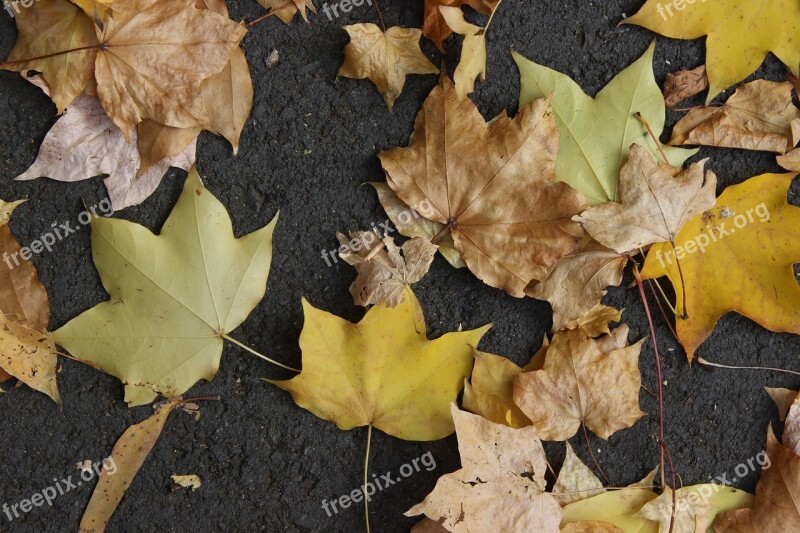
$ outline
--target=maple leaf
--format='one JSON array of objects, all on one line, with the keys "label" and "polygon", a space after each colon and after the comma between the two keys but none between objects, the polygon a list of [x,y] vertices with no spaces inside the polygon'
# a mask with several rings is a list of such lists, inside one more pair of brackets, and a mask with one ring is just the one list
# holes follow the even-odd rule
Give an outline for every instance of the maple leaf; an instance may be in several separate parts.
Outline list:
[{"label": "maple leaf", "polygon": [[704,174],[705,160],[692,164],[688,169],[681,171],[665,165],[659,165],[646,149],[638,145],[632,145],[629,159],[621,168],[619,189],[620,203],[611,202],[591,208],[572,219],[581,223],[584,228],[596,241],[622,254],[636,250],[652,243],[672,241],[680,229],[692,218],[713,206],[715,201],[716,177],[710,170]]},{"label": "maple leaf", "polygon": [[425,57],[420,48],[419,42],[421,35],[421,30],[396,27],[389,28],[385,33],[375,24],[368,23],[344,26],[350,37],[350,42],[346,47],[344,53],[345,59],[337,75],[355,79],[369,78],[375,85],[390,110],[401,93],[408,74],[434,74],[440,71]]},{"label": "maple leaf", "polygon": [[621,283],[623,270],[627,262],[625,257],[595,243],[590,243],[574,252],[558,259],[549,270],[545,279],[528,287],[525,292],[528,296],[550,302],[553,312],[553,332],[563,328],[569,323],[580,319],[601,301],[608,286],[615,286]]},{"label": "maple leaf", "polygon": [[[718,320],[727,312],[734,311],[755,321],[770,330],[800,333],[800,291],[793,270],[793,264],[800,261],[800,209],[788,204],[785,198],[794,174],[764,174],[749,179],[743,183],[726,188],[717,200],[714,208],[696,217],[683,227],[674,240],[675,250],[667,243],[655,244],[648,252],[642,276],[646,279],[668,276],[677,294],[685,294],[685,306],[682,297],[676,300],[678,314],[688,314],[688,318],[676,321],[677,335],[691,362],[696,350],[711,333]],[[683,283],[677,260],[682,271]]]},{"label": "maple leaf", "polygon": [[143,174],[137,176],[140,165],[136,131],[130,142],[126,141],[121,131],[108,117],[97,99],[86,95],[81,95],[49,131],[41,145],[37,159],[26,172],[14,179],[27,180],[45,176],[60,181],[73,182],[104,174],[109,176],[104,180],[114,209],[118,210],[141,203],[154,192],[168,168],[174,166],[187,170],[194,164],[196,142],[192,141],[184,151],[175,156],[160,160]]},{"label": "maple leaf", "polygon": [[154,414],[143,421],[128,427],[115,444],[109,457],[103,460],[97,483],[80,523],[79,529],[80,533],[100,532],[105,531],[108,523],[130,485],[160,436],[171,412],[185,402],[178,398],[156,404]]},{"label": "maple leaf", "polygon": [[513,402],[513,378],[521,373],[523,369],[508,359],[501,356],[479,351],[473,348],[475,362],[470,379],[472,381],[465,381],[464,388],[463,402],[464,408],[493,422],[515,428],[530,426],[530,421]]},{"label": "maple leaf", "polygon": [[8,225],[11,214],[22,201],[6,202],[0,200],[0,251],[5,259],[0,264],[0,348],[0,382],[12,376],[34,389],[48,395],[60,406],[61,402],[56,380],[57,355],[54,342],[47,330],[50,313],[49,301],[45,288],[39,279],[35,267],[21,251],[20,245],[14,238]]},{"label": "maple leaf", "polygon": [[405,298],[405,288],[420,280],[428,271],[433,259],[437,247],[425,239],[419,238],[411,239],[398,248],[390,236],[380,240],[375,232],[350,232],[350,239],[337,232],[339,243],[347,249],[339,253],[340,257],[355,268],[359,275],[350,287],[350,292],[356,305],[367,306],[384,303],[393,308]]},{"label": "maple leaf", "polygon": [[303,19],[308,23],[307,9],[310,9],[313,13],[317,12],[316,8],[311,0],[258,0],[258,3],[269,10],[270,14],[275,14],[284,24],[289,24],[294,18],[299,12]]},{"label": "maple leaf", "polygon": [[[50,95],[60,115],[83,92],[93,75],[93,68],[98,42],[92,21],[75,5],[65,0],[38,0],[35,9],[23,9],[15,18],[18,30],[18,39],[8,58],[8,62],[0,64],[0,68],[21,72],[31,70],[41,72],[48,85],[52,88]],[[65,50],[73,51],[49,57],[44,57]]]},{"label": "maple leaf", "polygon": [[658,0],[648,0],[638,13],[622,21],[626,24],[636,24],[668,37],[680,39],[696,39],[706,34],[706,65],[710,86],[707,101],[711,100],[725,89],[746,78],[756,70],[770,50],[796,75],[800,75],[800,49],[797,45],[800,40],[800,4],[792,0],[771,0],[763,3],[734,0],[723,0],[685,4],[683,9],[673,11],[669,5],[665,6]]},{"label": "maple leaf", "polygon": [[499,2],[496,1],[492,2],[481,0],[424,0],[424,20],[422,32],[426,37],[434,42],[441,52],[445,52],[442,43],[453,31],[440,10],[440,6],[450,6],[459,8],[464,5],[468,5],[480,13],[486,15],[490,15]]},{"label": "maple leaf", "polygon": [[570,219],[586,206],[583,196],[555,178],[555,160],[558,149],[558,136],[548,99],[537,100],[521,108],[513,120],[503,112],[488,124],[470,99],[456,97],[452,82],[444,76],[441,83],[430,93],[417,117],[409,147],[392,149],[379,154],[389,185],[403,202],[410,206],[426,203],[432,208],[426,218],[447,226],[453,237],[455,247],[470,270],[487,284],[504,290],[513,296],[522,297],[530,281],[544,279],[547,270],[558,258],[575,250],[583,234],[579,225]]},{"label": "maple leaf", "polygon": [[133,406],[151,402],[157,395],[174,396],[182,394],[200,379],[212,379],[218,368],[224,339],[231,339],[226,335],[239,326],[264,296],[272,253],[272,235],[277,219],[266,226],[240,238],[235,238],[229,217],[223,206],[202,184],[194,168],[186,181],[181,195],[158,236],[138,224],[122,220],[98,218],[92,221],[93,258],[110,299],[86,311],[53,333],[56,342],[71,352],[73,356],[119,378],[125,385],[125,400]]},{"label": "maple leaf", "polygon": [[424,514],[433,520],[443,520],[442,525],[449,531],[456,533],[477,533],[489,531],[518,531],[522,523],[526,532],[558,532],[562,510],[553,496],[544,492],[545,484],[546,459],[543,447],[533,427],[516,429],[493,423],[479,416],[461,411],[452,405],[452,417],[455,423],[462,466],[460,470],[440,477],[434,489],[423,501],[406,512],[406,517]]},{"label": "maple leaf", "polygon": [[705,65],[701,65],[693,69],[667,73],[663,90],[665,101],[665,106],[669,109],[673,108],[682,101],[695,95],[708,88],[708,79],[706,73]]},{"label": "maple leaf", "polygon": [[455,268],[462,268],[466,266],[455,247],[452,236],[449,232],[443,232],[445,225],[423,217],[433,215],[433,209],[429,202],[415,208],[410,207],[403,202],[386,183],[370,182],[369,184],[376,190],[379,200],[387,215],[400,234],[410,238],[420,237],[430,241],[438,237],[437,245],[439,253]]},{"label": "maple leaf", "polygon": [[[654,42],[638,60],[619,73],[592,99],[568,76],[528,60],[515,52],[513,54],[521,75],[520,106],[553,93],[552,105],[561,140],[556,170],[559,179],[584,193],[593,205],[616,201],[618,177],[623,163],[629,157],[629,147],[634,143],[645,146],[654,155],[659,151],[644,125],[635,115],[639,114],[648,122],[656,136],[660,135],[664,126],[665,114],[664,99],[653,75],[652,64]],[[666,147],[664,151],[670,162],[679,165],[697,151]]]},{"label": "maple leaf", "polygon": [[792,85],[787,82],[775,82],[763,80],[757,80],[743,85],[721,106],[710,106],[693,109],[674,126],[670,144],[677,145],[690,144],[777,152],[783,154],[792,149],[800,140],[800,110],[792,103]]},{"label": "maple leaf", "polygon": [[643,340],[632,345],[606,351],[599,340],[588,338],[579,330],[558,331],[553,337],[542,370],[520,374],[514,378],[513,401],[531,421],[541,438],[545,440],[566,440],[576,434],[582,423],[604,440],[617,431],[631,426],[644,414],[639,408],[639,393],[641,385],[641,377],[638,366],[638,359]]},{"label": "maple leaf", "polygon": [[211,11],[194,9],[194,0],[116,0],[112,7],[119,8],[119,16],[109,17],[102,29],[97,28],[97,37],[101,45],[97,53],[95,72],[98,96],[105,110],[129,141],[137,124],[148,118],[165,125],[176,127],[204,127],[208,120],[205,107],[198,96],[202,82],[223,70],[246,32],[243,26]]},{"label": "maple leaf", "polygon": [[771,424],[768,430],[766,450],[770,466],[763,469],[756,488],[754,502],[747,508],[742,508],[726,512],[717,516],[713,523],[714,530],[718,533],[732,532],[745,533],[759,533],[769,531],[800,531],[800,456],[780,444],[773,434]]},{"label": "maple leaf", "polygon": [[297,405],[323,419],[333,421],[342,431],[362,426],[372,426],[400,439],[425,441],[441,439],[455,431],[449,412],[449,403],[455,401],[472,366],[471,346],[476,345],[490,326],[463,332],[453,332],[431,341],[427,340],[423,312],[413,292],[408,287],[406,298],[393,309],[382,303],[370,308],[360,322],[355,324],[315,308],[303,299],[305,323],[300,336],[300,345],[303,355],[303,369],[299,375],[288,381],[266,380],[289,392]]}]

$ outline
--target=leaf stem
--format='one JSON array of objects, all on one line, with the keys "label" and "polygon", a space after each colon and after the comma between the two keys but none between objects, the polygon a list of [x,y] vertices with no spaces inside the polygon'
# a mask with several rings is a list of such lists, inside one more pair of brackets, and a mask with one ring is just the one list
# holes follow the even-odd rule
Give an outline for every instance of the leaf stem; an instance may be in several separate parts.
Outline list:
[{"label": "leaf stem", "polygon": [[581,424],[583,431],[584,436],[588,450],[598,470],[601,474],[605,480],[606,484],[610,484],[609,479],[602,468],[593,451],[591,445],[588,432],[585,424],[584,420],[581,420]]},{"label": "leaf stem", "polygon": [[372,426],[370,423],[368,426],[367,442],[364,465],[364,484],[362,488],[364,496],[364,505],[366,529],[367,533],[370,533],[370,527],[369,510],[368,506],[369,498],[367,490],[368,477],[369,459],[371,446]]},{"label": "leaf stem", "polygon": [[380,20],[382,28],[383,28],[383,32],[386,33],[387,29],[382,13],[382,11],[380,7],[379,0],[375,0],[375,4],[376,10]]},{"label": "leaf stem", "polygon": [[229,341],[243,349],[258,357],[267,361],[275,365],[288,370],[299,373],[301,370],[285,365],[266,356],[254,350],[231,337],[226,334],[222,334],[222,338]]},{"label": "leaf stem", "polygon": [[769,371],[773,371],[791,374],[793,375],[800,376],[800,372],[784,369],[771,367],[751,366],[737,366],[715,363],[708,361],[701,357],[698,357],[697,361],[702,365],[713,367],[728,369],[762,370]]},{"label": "leaf stem", "polygon": [[284,4],[276,8],[274,8],[269,12],[261,17],[257,18],[250,22],[245,24],[244,27],[248,29],[254,25],[276,14],[280,11],[294,4],[293,0],[289,0]]},{"label": "leaf stem", "polygon": [[87,50],[103,48],[105,44],[95,44],[66,50],[52,53],[51,54],[18,60],[9,61],[0,63],[0,70],[7,66],[27,63],[33,61],[47,59],[61,55]]}]

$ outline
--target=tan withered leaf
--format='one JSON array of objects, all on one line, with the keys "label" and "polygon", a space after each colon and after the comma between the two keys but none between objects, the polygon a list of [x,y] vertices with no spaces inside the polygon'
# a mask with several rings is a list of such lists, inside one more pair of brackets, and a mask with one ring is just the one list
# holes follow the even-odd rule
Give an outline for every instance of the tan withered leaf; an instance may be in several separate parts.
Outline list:
[{"label": "tan withered leaf", "polygon": [[407,287],[421,279],[427,272],[432,262],[437,247],[424,238],[415,238],[408,241],[398,248],[391,237],[380,239],[375,232],[351,232],[349,239],[341,233],[336,233],[340,244],[347,249],[339,254],[342,259],[355,268],[358,273],[357,278],[350,287],[350,292],[356,305],[367,306],[385,303],[392,308],[404,300]]},{"label": "tan withered leaf", "polygon": [[777,388],[765,387],[765,389],[773,401],[775,403],[780,421],[784,422],[791,406],[798,395],[798,391],[784,388]]},{"label": "tan withered leaf", "polygon": [[47,331],[50,311],[47,293],[32,263],[21,254],[21,247],[11,233],[7,223],[14,208],[22,202],[5,202],[0,200],[0,252],[4,259],[0,266],[0,348],[0,382],[9,374],[32,388],[48,395],[57,403],[61,402],[56,382],[57,357],[54,343]]},{"label": "tan withered leaf", "polygon": [[576,434],[582,423],[600,437],[606,439],[616,431],[632,426],[644,413],[639,409],[639,392],[641,384],[641,377],[638,366],[638,359],[643,340],[626,347],[605,352],[602,348],[603,337],[597,340],[586,337],[580,329],[556,332],[549,348],[542,370],[520,374],[514,380],[513,400],[531,421],[542,439],[561,441],[566,440]]},{"label": "tan withered leaf", "polygon": [[342,27],[350,35],[350,42],[344,50],[345,59],[337,75],[355,79],[370,79],[375,85],[390,110],[401,93],[408,74],[434,74],[440,72],[422,53],[419,43],[421,31],[417,29],[391,27],[384,33],[376,24],[367,23],[346,26]]},{"label": "tan withered leaf", "polygon": [[177,156],[196,140],[201,131],[201,127],[183,128],[177,128],[160,124],[148,119],[140,123],[137,127],[137,145],[140,161],[137,177],[143,175],[161,160]]},{"label": "tan withered leaf", "polygon": [[97,99],[86,95],[81,95],[49,131],[41,145],[37,159],[26,172],[14,179],[26,180],[42,177],[68,182],[83,180],[104,174],[109,175],[104,181],[115,211],[142,202],[156,189],[168,168],[173,166],[187,170],[194,164],[196,144],[193,140],[184,151],[175,156],[160,160],[143,174],[137,177],[137,171],[140,167],[136,131],[131,142],[127,142],[119,129],[108,117]]},{"label": "tan withered leaf", "polygon": [[446,6],[459,7],[467,5],[482,14],[489,15],[497,5],[496,1],[492,2],[481,0],[424,0],[424,17],[423,32],[424,36],[433,41],[440,51],[444,51],[442,43],[453,31],[450,27],[440,11],[440,6]]},{"label": "tan withered leaf", "polygon": [[605,492],[602,483],[586,465],[578,458],[569,442],[566,442],[566,452],[565,459],[552,490],[552,494],[561,506],[567,505],[593,496]]},{"label": "tan withered leaf", "polygon": [[716,176],[710,171],[704,173],[705,160],[692,164],[689,168],[674,175],[672,167],[659,165],[648,150],[634,143],[631,147],[630,158],[621,168],[619,191],[621,203],[611,202],[593,207],[572,219],[581,223],[586,231],[598,242],[622,254],[653,243],[672,241],[677,233],[686,223],[697,215],[713,207],[715,203]]},{"label": "tan withered leaf", "polygon": [[783,437],[782,438],[784,446],[793,451],[796,455],[800,456],[800,395],[798,395],[790,407],[785,421]]},{"label": "tan withered leaf", "polygon": [[708,80],[705,65],[703,65],[691,70],[682,70],[675,72],[667,73],[663,89],[666,108],[673,108],[682,101],[695,95],[708,88]]},{"label": "tan withered leaf", "polygon": [[544,279],[548,269],[558,258],[575,250],[583,235],[582,228],[570,218],[585,208],[584,196],[556,179],[555,164],[558,142],[556,125],[547,99],[535,100],[522,107],[516,117],[511,120],[504,112],[487,124],[474,104],[468,98],[458,98],[451,81],[443,76],[441,83],[430,93],[417,117],[409,147],[392,149],[379,154],[389,185],[403,202],[414,206],[426,201],[433,207],[429,219],[449,227],[457,250],[470,270],[486,283],[521,298],[530,281]]},{"label": "tan withered leaf", "polygon": [[741,533],[781,532],[800,531],[800,456],[780,444],[775,437],[770,426],[768,430],[766,451],[770,461],[770,467],[762,469],[761,476],[756,487],[755,498],[752,508],[738,509],[718,515],[712,525],[716,533],[732,532]]},{"label": "tan withered leaf", "polygon": [[561,329],[571,322],[581,319],[597,305],[605,294],[607,286],[616,286],[621,283],[623,270],[627,262],[625,257],[596,243],[591,243],[574,252],[558,259],[549,271],[544,281],[532,284],[526,290],[526,295],[549,302],[553,310],[553,332]]},{"label": "tan withered leaf", "polygon": [[290,23],[298,12],[304,19],[308,23],[307,10],[308,9],[315,13],[317,12],[312,0],[257,0],[263,7],[270,10],[270,13],[274,13],[278,18],[286,24]]},{"label": "tan withered leaf", "polygon": [[202,82],[223,70],[246,32],[243,26],[211,11],[194,9],[195,0],[116,0],[112,7],[120,12],[118,16],[108,18],[103,29],[97,29],[98,39],[103,45],[97,53],[95,75],[98,85],[98,96],[105,110],[130,141],[137,124],[148,118],[165,125],[176,127],[205,127],[208,121],[207,112],[199,95]]},{"label": "tan withered leaf", "polygon": [[136,475],[160,436],[169,416],[173,409],[181,404],[182,400],[178,398],[156,404],[155,413],[145,420],[126,429],[115,445],[109,458],[104,461],[104,465],[114,465],[101,471],[96,485],[81,521],[79,528],[81,533],[93,533],[105,531],[109,521]]},{"label": "tan withered leaf", "polygon": [[583,316],[564,324],[564,328],[569,330],[580,329],[587,337],[598,337],[605,334],[611,334],[609,327],[609,322],[619,322],[623,311],[618,309],[601,304],[597,304]]},{"label": "tan withered leaf", "polygon": [[441,231],[446,225],[429,220],[424,217],[433,215],[433,209],[429,201],[414,207],[410,207],[403,202],[386,183],[370,182],[371,186],[376,190],[379,200],[387,215],[400,234],[410,238],[419,237],[432,240],[438,236],[438,251],[454,268],[462,268],[466,266],[457,251],[451,234]]},{"label": "tan withered leaf", "polygon": [[551,494],[544,493],[546,460],[542,444],[532,427],[515,429],[493,423],[479,416],[461,411],[452,404],[451,409],[456,428],[462,466],[460,470],[440,477],[434,489],[423,501],[406,512],[406,517],[424,514],[433,520],[442,520],[442,525],[449,531],[457,533],[481,533],[489,531],[518,531],[521,524],[525,525],[525,531],[546,532],[558,532],[561,519],[561,508]]},{"label": "tan withered leaf", "polygon": [[783,155],[779,155],[777,158],[777,163],[784,168],[791,171],[796,172],[800,172],[800,148],[797,148]]},{"label": "tan withered leaf", "polygon": [[22,9],[16,17],[18,32],[18,39],[8,58],[9,63],[3,64],[1,68],[20,72],[30,70],[41,72],[51,90],[50,95],[60,115],[81,94],[93,75],[94,60],[97,50],[92,48],[67,53],[41,59],[23,61],[29,58],[37,58],[68,50],[90,47],[98,44],[93,23],[77,6],[65,0],[38,0],[34,8]]},{"label": "tan withered leaf", "polygon": [[792,103],[792,85],[788,82],[775,82],[763,80],[757,80],[740,86],[730,98],[721,106],[709,106],[692,110],[675,125],[670,143],[674,145],[691,144],[776,152],[782,154],[792,149],[800,140],[800,110]]}]

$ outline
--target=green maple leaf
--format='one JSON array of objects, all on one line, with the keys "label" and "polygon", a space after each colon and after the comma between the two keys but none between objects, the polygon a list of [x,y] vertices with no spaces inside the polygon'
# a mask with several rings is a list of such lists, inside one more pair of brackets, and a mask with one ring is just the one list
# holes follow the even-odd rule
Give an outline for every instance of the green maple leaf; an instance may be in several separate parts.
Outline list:
[{"label": "green maple leaf", "polygon": [[55,340],[77,358],[119,378],[125,384],[125,400],[133,406],[151,402],[158,394],[170,397],[182,394],[200,379],[212,379],[218,369],[224,338],[243,322],[265,294],[272,253],[272,237],[277,217],[270,224],[239,239],[235,239],[229,215],[223,206],[203,185],[195,169],[190,172],[178,201],[158,236],[139,225],[124,220],[99,218],[92,221],[93,259],[110,299],[86,311],[53,333]]},{"label": "green maple leaf", "polygon": [[[586,195],[590,202],[594,205],[616,200],[619,171],[629,154],[630,144],[636,143],[648,148],[658,160],[662,161],[659,151],[642,122],[636,116],[637,111],[649,123],[655,135],[661,135],[665,119],[665,107],[662,93],[655,81],[652,69],[654,42],[639,59],[618,74],[593,98],[585,94],[578,84],[566,75],[535,63],[513,52],[521,77],[520,106],[553,93],[552,105],[561,141],[556,168],[558,178]],[[678,166],[698,151],[664,147],[670,165]]]}]

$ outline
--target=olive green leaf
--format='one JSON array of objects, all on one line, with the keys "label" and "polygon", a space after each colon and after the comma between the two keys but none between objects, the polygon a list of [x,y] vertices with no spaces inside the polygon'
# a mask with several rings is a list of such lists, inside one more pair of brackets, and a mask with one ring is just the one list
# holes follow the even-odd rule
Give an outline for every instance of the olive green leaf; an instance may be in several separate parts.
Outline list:
[{"label": "olive green leaf", "polygon": [[[665,118],[665,105],[662,93],[655,81],[652,68],[654,42],[639,59],[618,74],[593,98],[585,94],[578,84],[566,75],[530,61],[515,52],[513,54],[521,75],[520,106],[553,93],[552,105],[561,141],[556,167],[558,178],[586,195],[591,204],[595,205],[617,200],[617,187],[620,168],[628,157],[630,145],[634,143],[647,147],[660,161],[659,152],[643,123],[635,114],[639,113],[647,121],[656,136],[661,135]],[[664,147],[670,165],[679,166],[697,151]]]},{"label": "olive green leaf", "polygon": [[93,307],[54,332],[54,339],[77,358],[120,379],[125,384],[125,400],[132,406],[149,403],[159,395],[173,397],[184,393],[200,379],[212,379],[218,369],[223,345],[228,333],[240,325],[264,296],[272,254],[272,237],[277,217],[268,225],[238,239],[234,237],[231,221],[226,209],[203,185],[194,168],[190,173],[177,203],[158,236],[139,225],[124,220],[98,218],[92,221],[92,244],[94,261],[110,299]]}]

